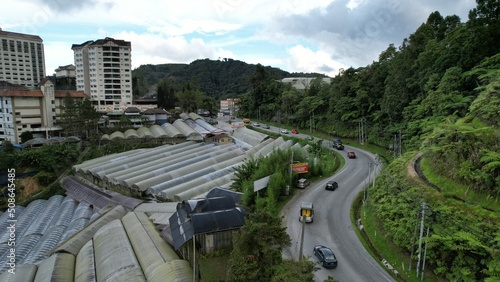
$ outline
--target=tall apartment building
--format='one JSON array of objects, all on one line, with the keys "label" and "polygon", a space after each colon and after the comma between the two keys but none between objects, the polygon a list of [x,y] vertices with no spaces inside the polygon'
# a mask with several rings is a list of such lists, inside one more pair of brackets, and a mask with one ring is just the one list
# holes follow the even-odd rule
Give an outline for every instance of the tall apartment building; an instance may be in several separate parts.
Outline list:
[{"label": "tall apartment building", "polygon": [[39,82],[42,81],[45,76],[45,66],[43,40],[39,36],[3,31],[0,27],[0,81],[6,81],[10,83],[21,85],[31,88],[36,88]]},{"label": "tall apartment building", "polygon": [[40,137],[47,138],[58,136],[61,129],[57,120],[61,115],[64,99],[68,93],[75,99],[85,99],[87,96],[81,91],[59,90],[55,90],[54,85],[50,79],[46,78],[40,82],[40,89],[29,89],[17,85],[0,82],[0,141],[6,140],[15,143],[20,143],[20,136],[23,132],[28,131],[32,132],[35,137]]},{"label": "tall apartment building", "polygon": [[76,83],[78,91],[82,91],[89,95],[94,105],[99,112],[122,111],[132,104],[132,83],[131,60],[131,43],[123,40],[118,40],[107,37],[96,41],[88,41],[81,44],[73,44],[72,49],[74,52],[74,59],[76,70]]}]

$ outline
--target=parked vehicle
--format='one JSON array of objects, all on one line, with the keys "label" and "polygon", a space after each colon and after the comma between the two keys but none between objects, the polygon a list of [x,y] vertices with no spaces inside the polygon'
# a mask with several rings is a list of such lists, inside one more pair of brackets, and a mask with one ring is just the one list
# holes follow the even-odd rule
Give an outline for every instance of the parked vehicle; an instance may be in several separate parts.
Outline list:
[{"label": "parked vehicle", "polygon": [[305,179],[306,178],[302,178],[297,181],[297,187],[301,189],[305,189],[306,187],[310,185],[310,184],[309,180]]},{"label": "parked vehicle", "polygon": [[270,126],[266,124],[263,124],[261,127],[265,129],[270,129]]},{"label": "parked vehicle", "polygon": [[348,152],[347,155],[349,159],[355,159],[356,157],[356,156],[355,152]]},{"label": "parked vehicle", "polygon": [[300,207],[299,222],[300,220],[302,223],[303,219],[306,223],[312,223],[314,218],[314,207],[312,203],[310,202],[302,202]]},{"label": "parked vehicle", "polygon": [[342,143],[341,139],[334,139],[332,140],[333,144],[333,148],[340,150],[343,150],[344,149],[344,145]]},{"label": "parked vehicle", "polygon": [[332,249],[322,245],[316,245],[313,249],[314,254],[318,259],[322,266],[326,268],[336,268],[338,264],[337,258],[332,250]]},{"label": "parked vehicle", "polygon": [[299,133],[297,129],[292,129],[291,132],[293,134],[298,134]]},{"label": "parked vehicle", "polygon": [[311,136],[308,136],[304,138],[307,140],[312,141],[315,139]]},{"label": "parked vehicle", "polygon": [[325,186],[325,190],[329,190],[333,191],[337,189],[338,187],[338,183],[334,181],[330,180],[332,181],[328,181]]}]

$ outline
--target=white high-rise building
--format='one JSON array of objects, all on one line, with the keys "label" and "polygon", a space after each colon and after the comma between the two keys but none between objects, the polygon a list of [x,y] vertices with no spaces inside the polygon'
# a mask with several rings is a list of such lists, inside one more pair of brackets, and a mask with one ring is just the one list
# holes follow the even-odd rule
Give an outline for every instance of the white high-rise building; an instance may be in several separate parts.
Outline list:
[{"label": "white high-rise building", "polygon": [[81,44],[73,44],[74,58],[76,70],[76,85],[78,91],[84,91],[90,98],[97,110],[101,112],[122,111],[132,104],[132,82],[131,59],[131,42],[107,37],[96,41],[88,41]]},{"label": "white high-rise building", "polygon": [[24,86],[33,89],[37,87],[39,82],[43,80],[45,76],[45,66],[43,41],[39,36],[3,31],[0,27],[0,81],[5,81],[10,83]]}]

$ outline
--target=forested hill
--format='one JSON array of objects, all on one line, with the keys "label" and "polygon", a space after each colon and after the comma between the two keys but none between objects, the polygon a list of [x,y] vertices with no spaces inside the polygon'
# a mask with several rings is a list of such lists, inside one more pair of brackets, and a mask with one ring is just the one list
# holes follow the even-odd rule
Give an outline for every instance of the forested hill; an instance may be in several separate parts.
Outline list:
[{"label": "forested hill", "polygon": [[[248,92],[252,87],[250,79],[256,72],[256,65],[246,63],[242,61],[225,58],[221,60],[202,59],[193,61],[189,64],[173,64],[143,65],[133,70],[133,75],[136,87],[134,94],[141,97],[147,89],[153,87],[163,80],[170,80],[179,85],[184,85],[189,82],[189,83],[198,87],[207,95],[216,99],[234,97],[238,97],[244,93]],[[274,67],[266,66],[265,68],[272,78],[279,79],[295,76],[310,77],[325,77],[325,75],[314,73],[290,73]]]}]

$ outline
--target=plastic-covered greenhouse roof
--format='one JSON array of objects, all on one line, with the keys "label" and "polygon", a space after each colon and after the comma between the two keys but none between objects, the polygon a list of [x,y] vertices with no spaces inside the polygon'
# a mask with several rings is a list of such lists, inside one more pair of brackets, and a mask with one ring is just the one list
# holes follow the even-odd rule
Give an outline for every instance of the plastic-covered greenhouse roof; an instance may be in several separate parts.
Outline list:
[{"label": "plastic-covered greenhouse roof", "polygon": [[113,132],[110,136],[110,140],[119,139],[124,139],[125,137],[123,133],[119,131],[117,131]]},{"label": "plastic-covered greenhouse roof", "polygon": [[[82,175],[91,175],[100,180],[102,185],[127,190],[132,192],[156,196],[161,200],[179,201],[205,194],[215,187],[229,187],[233,180],[233,175],[237,167],[241,166],[246,158],[265,156],[269,154],[274,150],[290,148],[293,144],[292,140],[286,141],[281,137],[275,140],[257,133],[254,139],[262,138],[261,142],[247,150],[235,144],[198,143],[190,141],[172,145],[161,146],[154,148],[131,151],[105,158],[101,158],[97,161],[90,160],[75,166],[75,170]],[[247,129],[240,132],[254,132]]]},{"label": "plastic-covered greenhouse roof", "polygon": [[44,138],[36,137],[38,138],[34,138],[29,140],[25,142],[24,141],[24,145],[28,146],[39,145],[43,145],[46,141],[46,139]]},{"label": "plastic-covered greenhouse roof", "polygon": [[[192,269],[188,261],[180,259],[171,246],[163,239],[153,223],[146,213],[147,207],[144,211],[130,212],[126,213],[122,206],[117,206],[104,214],[101,218],[90,224],[58,247],[44,253],[47,257],[36,263],[29,262],[25,263],[17,262],[15,275],[5,271],[0,274],[0,281],[20,281],[24,282],[37,281],[157,281],[170,281],[177,282],[192,281]],[[45,244],[39,250],[48,250]],[[55,228],[52,233],[61,233]]]},{"label": "plastic-covered greenhouse roof", "polygon": [[164,123],[164,124],[160,126],[166,131],[169,136],[177,138],[184,137],[186,137],[183,133],[171,124],[169,123]]},{"label": "plastic-covered greenhouse roof", "polygon": [[189,139],[190,138],[194,138],[198,136],[199,136],[201,137],[200,133],[196,131],[187,124],[181,119],[177,119],[172,125],[175,127],[183,134]]},{"label": "plastic-covered greenhouse roof", "polygon": [[266,139],[270,137],[269,136],[247,128],[245,127],[241,127],[234,130],[233,134],[232,134],[234,138],[238,139],[252,146],[256,146],[258,144],[262,142]]},{"label": "plastic-covered greenhouse roof", "polygon": [[[16,270],[14,275],[8,272],[7,258],[9,247],[7,241],[9,236],[7,227],[0,229],[0,281],[150,281],[192,281],[192,270],[189,262],[182,260],[160,234],[149,214],[158,217],[170,216],[175,212],[177,203],[149,204],[132,205],[138,210],[128,212],[124,206],[111,203],[100,209],[86,202],[80,202],[68,196],[55,195],[48,200],[35,200],[26,207],[16,206]],[[118,201],[126,205],[138,200],[107,192]],[[81,188],[83,198],[95,203],[94,197],[89,191],[92,187]],[[8,212],[0,215],[0,226],[7,226]],[[81,184],[81,180],[68,176],[63,183],[64,188],[68,183],[68,179]],[[88,193],[90,197],[85,197],[83,193]]]}]

